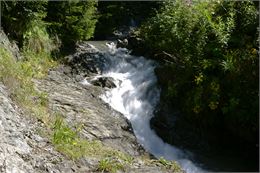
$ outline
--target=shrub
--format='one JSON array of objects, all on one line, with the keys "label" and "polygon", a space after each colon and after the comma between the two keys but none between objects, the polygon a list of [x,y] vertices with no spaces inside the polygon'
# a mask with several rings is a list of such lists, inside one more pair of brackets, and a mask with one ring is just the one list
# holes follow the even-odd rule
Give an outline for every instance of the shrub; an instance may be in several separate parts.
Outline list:
[{"label": "shrub", "polygon": [[2,15],[2,23],[4,30],[8,33],[11,38],[17,40],[20,48],[23,44],[24,34],[28,29],[32,27],[32,21],[37,21],[33,23],[35,24],[39,24],[37,23],[42,20],[46,15],[46,9],[47,1],[43,0],[43,1],[36,2],[30,1],[3,1],[1,10],[3,10]]},{"label": "shrub", "polygon": [[45,22],[36,20],[34,20],[29,23],[28,29],[24,32],[23,37],[23,51],[31,51],[37,53],[43,52],[48,53],[56,49],[58,49],[58,44],[54,44],[54,41],[50,38],[48,32],[47,34],[46,26]]},{"label": "shrub", "polygon": [[171,104],[178,108],[196,124],[196,122],[205,126],[223,126],[244,139],[249,140],[257,141],[258,125],[258,58],[258,33],[257,29],[258,23],[258,11],[255,5],[250,1],[244,1],[240,2],[232,1],[193,1],[190,3],[180,0],[165,2],[164,7],[147,23],[140,29],[140,36],[143,37],[149,48],[155,53],[159,54],[164,51],[176,59],[171,59],[171,64],[166,65],[171,68],[169,75],[168,82],[164,88],[166,91],[162,98]]},{"label": "shrub", "polygon": [[77,41],[90,39],[93,36],[96,22],[97,22],[96,11],[96,7],[97,1],[80,1],[74,0],[76,1],[51,2],[51,0],[48,4],[48,13],[46,19],[49,23],[49,27],[48,28],[50,32],[54,35],[56,34],[60,37],[64,44],[69,44],[74,43]]}]

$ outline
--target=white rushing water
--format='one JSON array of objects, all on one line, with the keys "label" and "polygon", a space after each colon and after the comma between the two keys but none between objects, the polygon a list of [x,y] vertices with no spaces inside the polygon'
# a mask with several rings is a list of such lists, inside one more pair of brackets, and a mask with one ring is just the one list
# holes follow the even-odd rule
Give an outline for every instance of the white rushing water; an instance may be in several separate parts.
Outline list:
[{"label": "white rushing water", "polygon": [[150,120],[153,115],[154,108],[158,104],[160,96],[160,91],[156,85],[157,81],[154,71],[156,65],[154,61],[146,59],[143,57],[136,57],[128,54],[126,49],[121,48],[117,49],[113,43],[108,45],[110,50],[105,55],[109,60],[110,63],[106,64],[105,70],[103,72],[102,76],[111,77],[115,80],[116,87],[105,92],[106,93],[100,97],[113,108],[120,112],[130,120],[135,134],[139,143],[149,152],[158,158],[162,157],[168,160],[174,160],[178,162],[186,172],[190,173],[195,172],[202,172],[202,170],[193,163],[189,158],[189,154],[186,152],[164,142],[150,127]]}]

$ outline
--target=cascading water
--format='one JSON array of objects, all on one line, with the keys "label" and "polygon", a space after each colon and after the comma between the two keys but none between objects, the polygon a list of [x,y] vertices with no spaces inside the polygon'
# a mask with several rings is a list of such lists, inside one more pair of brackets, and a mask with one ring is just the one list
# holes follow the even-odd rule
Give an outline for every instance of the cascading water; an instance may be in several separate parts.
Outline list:
[{"label": "cascading water", "polygon": [[162,157],[168,160],[174,160],[178,162],[186,172],[202,172],[202,169],[198,167],[190,160],[190,154],[173,146],[166,143],[159,137],[156,134],[150,127],[150,120],[153,115],[154,108],[158,104],[160,96],[160,89],[156,86],[157,80],[154,71],[156,64],[154,61],[146,59],[143,57],[136,57],[128,54],[127,49],[119,48],[117,49],[113,43],[108,44],[109,50],[104,52],[108,62],[104,68],[102,76],[105,77],[111,77],[115,80],[116,88],[108,90],[101,97],[106,103],[110,104],[111,107],[120,112],[130,120],[135,134],[139,143],[149,152],[158,158]]}]

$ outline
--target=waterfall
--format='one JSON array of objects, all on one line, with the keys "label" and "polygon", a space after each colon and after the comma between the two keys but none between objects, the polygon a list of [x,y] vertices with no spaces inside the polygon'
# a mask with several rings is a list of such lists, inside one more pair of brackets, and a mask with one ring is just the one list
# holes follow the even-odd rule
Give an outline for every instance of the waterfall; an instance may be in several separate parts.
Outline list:
[{"label": "waterfall", "polygon": [[157,86],[157,79],[154,73],[154,69],[157,65],[154,61],[140,57],[133,56],[129,54],[127,49],[121,48],[116,48],[115,44],[111,43],[106,45],[109,47],[109,51],[104,52],[105,56],[109,60],[104,69],[102,76],[105,77],[111,77],[115,80],[116,88],[108,90],[102,95],[100,97],[114,109],[122,113],[131,123],[136,137],[139,143],[150,153],[158,158],[162,157],[168,160],[174,160],[178,162],[186,172],[190,173],[195,172],[202,172],[202,169],[197,166],[190,160],[191,155],[190,153],[168,144],[163,141],[150,127],[150,119],[152,118],[155,107],[158,104],[160,96],[160,90]]}]

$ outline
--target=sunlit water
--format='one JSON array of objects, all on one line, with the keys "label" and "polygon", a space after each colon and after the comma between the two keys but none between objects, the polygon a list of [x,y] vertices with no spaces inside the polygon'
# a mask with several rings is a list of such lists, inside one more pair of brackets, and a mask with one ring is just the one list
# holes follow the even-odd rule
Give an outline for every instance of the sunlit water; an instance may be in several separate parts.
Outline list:
[{"label": "sunlit water", "polygon": [[[114,109],[122,113],[131,123],[135,134],[139,143],[150,153],[158,158],[162,157],[168,160],[174,160],[178,162],[186,172],[190,173],[195,172],[202,172],[202,169],[193,163],[190,159],[192,155],[186,151],[181,150],[164,142],[150,127],[150,119],[152,118],[155,107],[158,104],[160,96],[160,91],[156,84],[157,80],[153,70],[156,66],[154,61],[146,59],[143,57],[136,57],[128,54],[127,49],[118,48],[112,43],[107,45],[110,49],[104,53],[108,61],[104,69],[102,76],[111,77],[115,80],[116,87],[107,91],[103,95],[99,96]],[[86,80],[85,84],[89,84]]]}]

